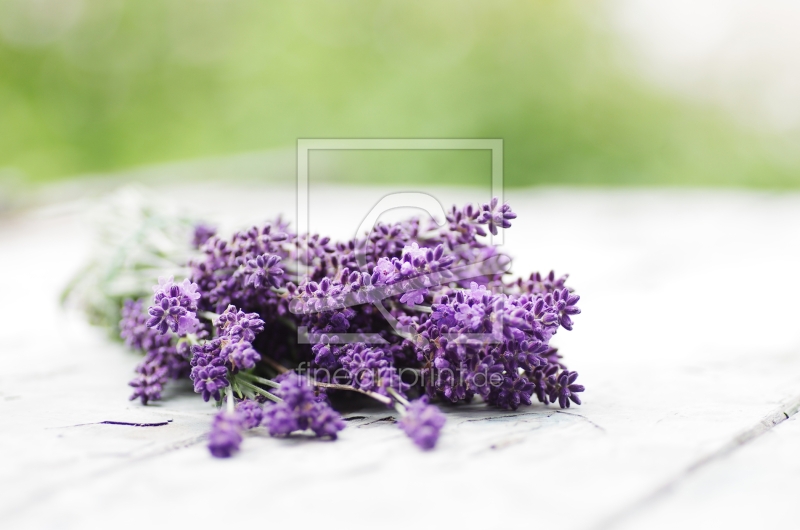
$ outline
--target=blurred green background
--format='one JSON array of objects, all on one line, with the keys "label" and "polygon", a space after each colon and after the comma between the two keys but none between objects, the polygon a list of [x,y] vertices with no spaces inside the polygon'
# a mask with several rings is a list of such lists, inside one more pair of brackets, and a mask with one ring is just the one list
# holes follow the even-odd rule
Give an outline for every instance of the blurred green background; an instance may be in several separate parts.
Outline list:
[{"label": "blurred green background", "polygon": [[[603,21],[605,4],[596,2],[516,1],[468,2],[414,1],[390,2],[333,0],[318,2],[211,0],[0,0],[0,175],[34,183],[165,162],[274,149],[293,149],[297,137],[465,137],[505,139],[505,184],[680,185],[719,185],[784,187],[800,185],[800,161],[794,141],[743,126],[721,110],[670,94],[641,78],[625,64],[625,51]],[[485,183],[489,165],[488,153],[373,153],[338,153],[334,178],[366,183],[402,180],[450,183]]]}]

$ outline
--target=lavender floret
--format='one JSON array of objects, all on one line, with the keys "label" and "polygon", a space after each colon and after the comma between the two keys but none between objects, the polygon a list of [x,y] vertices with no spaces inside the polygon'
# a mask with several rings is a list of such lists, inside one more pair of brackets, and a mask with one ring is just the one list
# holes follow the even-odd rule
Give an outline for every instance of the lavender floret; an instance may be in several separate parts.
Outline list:
[{"label": "lavender floret", "polygon": [[394,367],[391,353],[385,349],[370,347],[363,344],[354,344],[343,349],[344,353],[340,359],[341,366],[348,376],[348,383],[359,389],[366,391],[373,391],[383,395],[387,395],[390,388],[404,394],[409,387],[401,381],[399,373]]},{"label": "lavender floret", "polygon": [[286,436],[296,431],[303,430],[300,426],[298,420],[298,415],[294,409],[282,403],[277,403],[267,407],[264,414],[263,423],[267,428],[271,436]]},{"label": "lavender floret", "polygon": [[398,425],[412,440],[417,445],[424,450],[430,450],[436,445],[440,432],[446,421],[445,416],[440,412],[438,408],[428,403],[428,398],[424,395],[423,397],[410,403],[405,413],[399,421]]},{"label": "lavender floret", "polygon": [[264,287],[271,286],[276,288],[280,287],[283,270],[279,265],[281,257],[277,255],[264,254],[258,256],[254,259],[248,260],[245,270],[246,279],[244,285],[252,285],[255,289],[260,289]]},{"label": "lavender floret", "polygon": [[507,228],[511,227],[511,220],[517,217],[508,204],[504,204],[498,208],[499,202],[497,198],[493,198],[489,203],[483,205],[477,220],[479,224],[487,224],[491,233],[495,235],[498,233],[497,227]]},{"label": "lavender floret", "polygon": [[242,426],[246,429],[251,429],[260,425],[263,419],[263,409],[261,404],[252,400],[246,399],[236,404],[236,413],[238,416]]},{"label": "lavender floret", "polygon": [[218,319],[215,326],[219,329],[218,339],[220,343],[220,357],[227,362],[232,370],[252,369],[261,359],[260,354],[253,348],[252,344],[257,334],[264,330],[264,322],[257,313],[245,313],[231,304]]},{"label": "lavender floret", "polygon": [[578,374],[577,372],[563,371],[556,380],[555,376],[550,376],[551,379],[550,384],[551,388],[550,393],[550,401],[554,402],[557,400],[561,408],[570,408],[570,401],[580,406],[581,400],[577,394],[585,390],[583,385],[575,384]]},{"label": "lavender floret", "polygon": [[338,412],[329,406],[326,402],[318,401],[313,406],[310,412],[311,421],[309,427],[314,433],[316,437],[323,438],[337,439],[339,431],[345,429],[345,424]]},{"label": "lavender floret", "polygon": [[289,372],[282,380],[279,388],[276,393],[284,401],[267,405],[265,410],[263,423],[268,429],[271,436],[284,436],[296,431],[311,429],[317,437],[327,437],[335,439],[338,432],[346,426],[338,413],[332,409],[323,396],[318,396],[307,378]]},{"label": "lavender floret", "polygon": [[230,384],[227,378],[227,369],[223,360],[217,353],[219,347],[218,338],[203,345],[198,345],[193,348],[194,355],[191,362],[192,367],[190,377],[194,383],[194,390],[202,395],[204,402],[213,397],[215,401],[220,401],[221,397],[220,391],[225,388]]},{"label": "lavender floret", "polygon": [[161,277],[158,286],[154,287],[155,294],[154,303],[148,310],[151,317],[147,322],[147,327],[156,329],[163,335],[169,330],[179,335],[184,335],[196,331],[200,324],[196,316],[197,303],[202,295],[197,291],[198,285],[186,279],[180,284],[175,284],[173,277],[167,278]]},{"label": "lavender floret", "polygon": [[231,456],[239,450],[242,440],[242,424],[240,419],[237,414],[224,411],[220,411],[215,417],[209,435],[209,441],[208,446],[212,455],[218,458],[226,458]]},{"label": "lavender floret", "polygon": [[167,380],[167,368],[158,362],[148,361],[139,365],[136,370],[138,374],[134,379],[129,382],[129,386],[134,387],[134,393],[130,396],[130,400],[140,399],[143,405],[147,405],[149,401],[153,401],[161,399],[161,393]]},{"label": "lavender floret", "polygon": [[213,227],[205,224],[201,222],[195,225],[193,234],[192,243],[193,248],[198,249],[202,247],[208,240],[216,234],[216,229]]}]

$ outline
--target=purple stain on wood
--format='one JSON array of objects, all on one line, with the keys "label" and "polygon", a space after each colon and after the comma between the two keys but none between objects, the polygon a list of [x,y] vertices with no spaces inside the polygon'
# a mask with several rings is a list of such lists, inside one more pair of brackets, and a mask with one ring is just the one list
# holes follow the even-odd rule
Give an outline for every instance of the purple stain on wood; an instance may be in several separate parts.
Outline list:
[{"label": "purple stain on wood", "polygon": [[54,427],[57,428],[66,428],[83,426],[94,425],[99,425],[103,424],[108,425],[119,425],[123,426],[144,427],[154,427],[165,426],[169,424],[174,420],[170,419],[163,422],[143,423],[125,422],[109,420],[104,421],[80,424],[73,425],[61,427]]},{"label": "purple stain on wood", "polygon": [[97,424],[118,425],[126,426],[143,427],[155,427],[167,425],[173,421],[171,419],[163,422],[149,423],[136,423],[126,422],[112,421],[110,420],[98,422]]}]

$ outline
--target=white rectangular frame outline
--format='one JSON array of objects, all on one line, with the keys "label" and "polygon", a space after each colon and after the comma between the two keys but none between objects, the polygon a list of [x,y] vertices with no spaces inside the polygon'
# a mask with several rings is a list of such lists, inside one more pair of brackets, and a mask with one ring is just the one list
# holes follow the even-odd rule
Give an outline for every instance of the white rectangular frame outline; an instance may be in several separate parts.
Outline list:
[{"label": "white rectangular frame outline", "polygon": [[[491,197],[497,197],[501,205],[504,203],[503,186],[503,139],[332,139],[316,139],[298,138],[297,144],[297,236],[310,235],[309,208],[309,154],[311,150],[491,150]],[[497,235],[489,234],[491,245],[502,246],[504,239],[504,229],[499,226]],[[308,276],[308,270],[301,270],[298,255],[298,276],[296,280],[298,284],[301,276]]]}]

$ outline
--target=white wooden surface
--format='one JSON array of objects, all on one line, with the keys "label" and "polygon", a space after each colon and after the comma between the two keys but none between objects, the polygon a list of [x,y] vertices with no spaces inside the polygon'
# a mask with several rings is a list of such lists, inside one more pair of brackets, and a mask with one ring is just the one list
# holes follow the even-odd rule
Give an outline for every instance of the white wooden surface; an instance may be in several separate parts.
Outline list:
[{"label": "white wooden surface", "polygon": [[[800,196],[722,191],[619,191],[546,189],[509,191],[506,197],[520,215],[504,246],[516,259],[513,270],[523,275],[535,269],[571,272],[570,283],[583,297],[574,331],[556,337],[568,363],[587,387],[583,406],[564,411],[539,405],[509,413],[476,406],[448,409],[448,421],[436,451],[420,453],[386,417],[392,413],[378,408],[356,413],[337,443],[303,439],[273,440],[261,432],[250,432],[236,458],[218,461],[209,457],[203,440],[214,411],[187,387],[172,387],[162,403],[146,407],[127,401],[127,383],[138,358],[57,307],[57,292],[88,255],[92,233],[81,212],[93,199],[0,219],[0,315],[0,479],[0,526],[7,528],[62,528],[231,527],[241,524],[299,528],[331,524],[335,527],[544,528],[800,528],[796,502],[800,489],[800,428],[796,417],[770,427],[797,409],[800,392],[800,329],[798,325]],[[229,226],[256,222],[281,210],[293,212],[292,189],[201,185],[191,189],[163,188],[162,195],[190,201],[194,209]],[[360,211],[389,190],[325,188],[313,192],[311,225],[343,237],[350,236]],[[437,191],[443,203],[483,199],[481,190]],[[104,420],[157,422],[171,420],[168,426],[143,428],[93,424]]]}]

